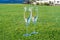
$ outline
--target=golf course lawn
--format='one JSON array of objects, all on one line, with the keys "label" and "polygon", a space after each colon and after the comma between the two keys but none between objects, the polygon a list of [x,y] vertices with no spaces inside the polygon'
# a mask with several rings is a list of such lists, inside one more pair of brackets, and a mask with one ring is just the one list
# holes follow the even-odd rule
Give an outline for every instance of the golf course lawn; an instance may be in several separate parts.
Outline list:
[{"label": "golf course lawn", "polygon": [[34,26],[32,20],[30,24],[30,26],[29,24],[27,29],[29,34],[34,31],[34,27],[35,29],[38,33],[39,34],[31,34],[33,35],[26,37],[22,35],[26,33],[26,27],[24,19],[24,6],[28,6],[29,5],[21,4],[0,4],[0,40],[60,40],[60,6],[37,6],[38,8],[38,20],[36,24]]}]

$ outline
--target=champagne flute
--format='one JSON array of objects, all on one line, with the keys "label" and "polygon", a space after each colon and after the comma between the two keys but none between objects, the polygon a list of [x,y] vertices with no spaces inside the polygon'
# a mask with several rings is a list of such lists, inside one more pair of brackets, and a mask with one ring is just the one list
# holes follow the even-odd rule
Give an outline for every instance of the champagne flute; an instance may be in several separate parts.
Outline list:
[{"label": "champagne flute", "polygon": [[32,16],[32,11],[31,7],[24,7],[25,12],[24,13],[24,18],[26,25],[26,34],[22,35],[25,36],[30,36],[32,35],[28,33],[28,26],[30,23]]}]

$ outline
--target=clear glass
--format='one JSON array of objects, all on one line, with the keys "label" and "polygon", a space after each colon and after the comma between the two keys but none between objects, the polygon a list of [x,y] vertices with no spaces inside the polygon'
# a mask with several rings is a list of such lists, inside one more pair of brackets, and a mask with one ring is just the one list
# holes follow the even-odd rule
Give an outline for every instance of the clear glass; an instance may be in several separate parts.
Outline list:
[{"label": "clear glass", "polygon": [[33,7],[32,12],[32,23],[34,24],[33,28],[34,26],[33,32],[30,34],[36,34],[39,33],[35,31],[37,30],[35,30],[37,26],[36,27],[38,16],[38,7]]},{"label": "clear glass", "polygon": [[32,35],[28,33],[28,26],[30,23],[32,16],[32,9],[29,7],[24,7],[25,12],[24,13],[24,19],[26,23],[26,33],[22,36],[30,36]]}]

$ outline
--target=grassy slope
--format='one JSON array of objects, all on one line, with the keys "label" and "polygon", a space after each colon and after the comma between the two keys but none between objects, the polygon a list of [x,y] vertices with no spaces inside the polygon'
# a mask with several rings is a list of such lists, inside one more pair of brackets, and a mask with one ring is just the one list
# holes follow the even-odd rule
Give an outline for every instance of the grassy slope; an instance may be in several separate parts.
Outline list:
[{"label": "grassy slope", "polygon": [[[36,31],[40,32],[39,33],[35,35],[29,36],[31,37],[26,37],[22,36],[25,32],[25,24],[23,16],[24,12],[24,8],[23,10],[24,5],[1,5],[0,3],[0,40],[21,40],[19,39],[24,40],[60,40],[60,24],[59,26],[60,22],[60,18],[59,20],[60,16],[60,7],[58,6],[38,6],[39,8],[39,17],[36,27]],[[31,23],[28,28],[29,30],[28,29],[29,33],[33,31],[31,30],[34,30],[34,25]],[[57,20],[57,21],[56,22],[56,20]]]}]

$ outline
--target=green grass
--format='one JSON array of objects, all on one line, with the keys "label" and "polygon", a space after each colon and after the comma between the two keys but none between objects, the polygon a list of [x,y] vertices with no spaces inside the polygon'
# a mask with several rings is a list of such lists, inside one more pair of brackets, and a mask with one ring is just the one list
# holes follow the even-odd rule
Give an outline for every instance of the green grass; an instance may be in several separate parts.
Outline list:
[{"label": "green grass", "polygon": [[[23,34],[25,33],[26,29],[25,28],[24,15],[24,6],[26,5],[20,4],[13,4],[9,5],[8,3],[8,5],[2,4],[0,4],[0,40],[60,40],[60,6],[38,6],[39,8],[39,13],[38,17],[39,15],[38,20],[36,24],[36,31],[40,32],[38,34],[34,34],[34,35],[28,37],[24,37]],[[32,22],[31,23],[28,28],[29,33],[30,33],[34,30],[34,26]]]}]

